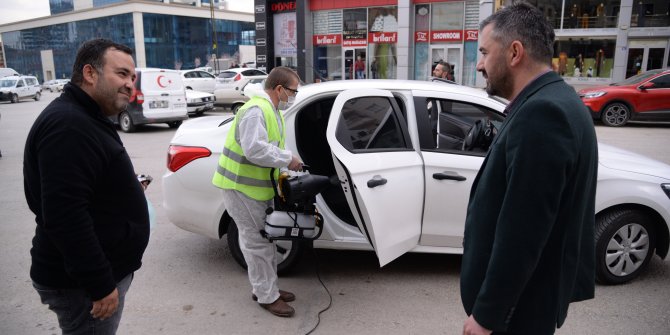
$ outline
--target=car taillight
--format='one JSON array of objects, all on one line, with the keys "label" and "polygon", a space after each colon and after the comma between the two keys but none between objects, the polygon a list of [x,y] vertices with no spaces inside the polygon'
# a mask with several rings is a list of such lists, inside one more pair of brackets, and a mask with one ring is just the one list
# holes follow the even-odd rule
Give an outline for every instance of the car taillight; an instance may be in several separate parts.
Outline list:
[{"label": "car taillight", "polygon": [[234,78],[233,81],[237,81],[241,80],[242,76],[241,78],[241,74],[238,73]]},{"label": "car taillight", "polygon": [[136,100],[139,105],[143,104],[144,100],[144,96],[142,92],[138,90],[136,96]]},{"label": "car taillight", "polygon": [[209,149],[202,147],[180,146],[175,145],[171,145],[168,151],[167,162],[167,166],[170,171],[175,172],[190,162],[199,158],[208,157],[211,155],[211,151]]}]

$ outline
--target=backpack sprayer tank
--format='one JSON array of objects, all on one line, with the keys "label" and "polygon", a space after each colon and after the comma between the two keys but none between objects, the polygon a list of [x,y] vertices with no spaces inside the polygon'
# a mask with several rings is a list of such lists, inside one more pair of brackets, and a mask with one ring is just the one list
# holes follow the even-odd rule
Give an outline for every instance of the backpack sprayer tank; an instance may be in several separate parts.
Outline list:
[{"label": "backpack sprayer tank", "polygon": [[276,240],[314,240],[319,238],[323,229],[323,216],[315,209],[316,195],[330,186],[340,184],[336,176],[330,177],[319,175],[307,174],[292,176],[285,172],[280,175],[278,185],[274,181],[274,168],[271,172],[272,185],[275,189],[274,208],[270,207],[265,211],[267,215],[264,229],[261,233],[271,241]]}]

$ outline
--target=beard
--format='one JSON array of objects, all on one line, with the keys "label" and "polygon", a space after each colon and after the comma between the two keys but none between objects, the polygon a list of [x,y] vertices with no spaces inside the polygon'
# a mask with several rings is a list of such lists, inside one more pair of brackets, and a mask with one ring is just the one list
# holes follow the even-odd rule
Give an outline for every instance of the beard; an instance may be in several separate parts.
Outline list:
[{"label": "beard", "polygon": [[131,93],[126,87],[114,87],[113,85],[106,81],[103,75],[101,75],[98,81],[97,94],[97,98],[96,100],[105,114],[109,116],[117,115],[126,109],[129,102],[129,97]]},{"label": "beard", "polygon": [[482,74],[487,80],[486,92],[490,95],[494,95],[509,99],[513,90],[513,79],[508,68],[504,62],[504,58],[500,57],[495,66],[488,71],[483,71]]}]

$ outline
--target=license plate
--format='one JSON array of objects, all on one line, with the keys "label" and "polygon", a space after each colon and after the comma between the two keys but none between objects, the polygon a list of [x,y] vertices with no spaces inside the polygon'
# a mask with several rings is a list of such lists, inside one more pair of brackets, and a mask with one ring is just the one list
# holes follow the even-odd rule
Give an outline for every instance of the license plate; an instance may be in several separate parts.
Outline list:
[{"label": "license plate", "polygon": [[151,109],[158,108],[168,108],[169,106],[169,101],[163,100],[159,100],[157,101],[151,101],[149,104],[149,108],[153,108]]}]

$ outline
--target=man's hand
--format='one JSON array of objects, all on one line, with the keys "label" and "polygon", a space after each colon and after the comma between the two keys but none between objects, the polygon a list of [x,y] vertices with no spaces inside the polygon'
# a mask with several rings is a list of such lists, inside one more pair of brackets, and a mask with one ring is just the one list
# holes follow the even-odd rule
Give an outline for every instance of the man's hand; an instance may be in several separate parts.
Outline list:
[{"label": "man's hand", "polygon": [[118,307],[119,303],[119,298],[118,289],[115,288],[113,292],[101,299],[93,302],[93,306],[90,313],[94,318],[99,318],[100,320],[104,320],[112,316],[116,311]]},{"label": "man's hand", "polygon": [[295,156],[292,156],[292,159],[288,166],[288,169],[294,171],[301,171],[302,169],[303,163],[300,159]]},{"label": "man's hand", "polygon": [[489,335],[493,332],[492,331],[484,328],[480,325],[478,323],[474,318],[473,315],[469,315],[471,316],[465,321],[463,328],[463,335]]}]

